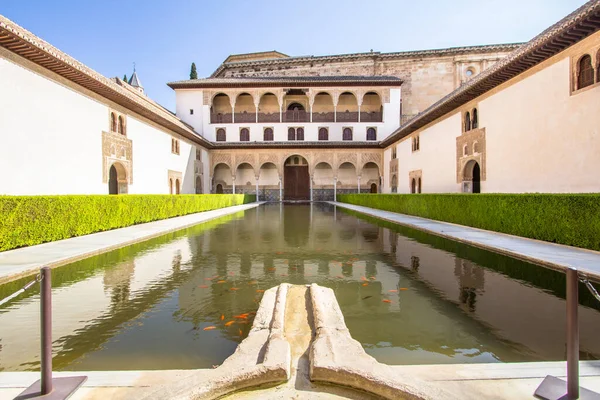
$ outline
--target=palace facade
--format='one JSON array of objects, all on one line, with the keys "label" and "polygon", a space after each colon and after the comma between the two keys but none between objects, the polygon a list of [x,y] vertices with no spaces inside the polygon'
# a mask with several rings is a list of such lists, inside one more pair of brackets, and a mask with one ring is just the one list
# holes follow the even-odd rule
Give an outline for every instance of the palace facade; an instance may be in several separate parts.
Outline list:
[{"label": "palace facade", "polygon": [[600,192],[600,1],[591,1],[526,43],[389,53],[374,52],[328,56],[290,57],[276,51],[229,56],[210,77],[167,83],[176,93],[175,115],[148,98],[136,72],[127,83],[118,78],[106,78],[0,15],[0,166],[4,172],[0,187],[0,194],[257,193],[260,200],[334,200],[339,193],[548,192]]}]

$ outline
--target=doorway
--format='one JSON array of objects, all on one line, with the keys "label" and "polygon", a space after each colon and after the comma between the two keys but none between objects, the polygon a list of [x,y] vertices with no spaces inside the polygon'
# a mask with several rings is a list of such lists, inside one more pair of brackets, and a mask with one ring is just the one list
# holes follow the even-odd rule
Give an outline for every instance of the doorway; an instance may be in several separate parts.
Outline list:
[{"label": "doorway", "polygon": [[301,156],[291,156],[286,161],[284,167],[284,200],[310,200],[310,186],[308,166],[306,159]]}]

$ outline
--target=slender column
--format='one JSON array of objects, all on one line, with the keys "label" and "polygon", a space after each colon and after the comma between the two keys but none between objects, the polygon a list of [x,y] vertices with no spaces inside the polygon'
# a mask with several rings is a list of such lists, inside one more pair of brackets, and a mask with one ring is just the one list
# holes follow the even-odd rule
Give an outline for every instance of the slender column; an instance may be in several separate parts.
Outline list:
[{"label": "slender column", "polygon": [[257,174],[256,179],[256,200],[258,203],[259,199],[259,177]]},{"label": "slender column", "polygon": [[232,123],[235,123],[235,107],[236,106],[232,105]]},{"label": "slender column", "polygon": [[569,399],[579,399],[579,337],[578,314],[578,273],[576,269],[571,268],[566,271],[567,285],[567,291],[566,295],[567,305],[567,394]]},{"label": "slender column", "polygon": [[360,124],[361,120],[361,104],[358,104],[358,121]]},{"label": "slender column", "polygon": [[334,105],[334,122],[337,122],[337,105]]},{"label": "slender column", "polygon": [[359,176],[361,175],[357,176],[357,184],[358,188],[357,193],[361,194],[361,176]]},{"label": "slender column", "polygon": [[281,175],[279,178],[279,200],[281,203],[282,199],[282,184]]},{"label": "slender column", "polygon": [[255,122],[258,123],[258,116],[259,108],[257,104],[256,109],[255,118]]},{"label": "slender column", "polygon": [[[310,200],[312,203],[313,199],[313,176],[310,176],[310,182],[309,180],[310,186]],[[311,211],[312,213],[312,208]]]},{"label": "slender column", "polygon": [[284,121],[282,121],[282,117],[283,109],[282,111],[283,107],[281,103],[280,106],[280,123]]},{"label": "slender column", "polygon": [[334,199],[333,199],[335,203],[337,200],[337,177],[334,177]]},{"label": "slender column", "polygon": [[311,103],[310,108],[310,122],[312,123],[313,116],[312,115],[313,111],[313,107]]},{"label": "slender column", "polygon": [[235,176],[232,176],[232,184],[233,194],[235,194]]}]

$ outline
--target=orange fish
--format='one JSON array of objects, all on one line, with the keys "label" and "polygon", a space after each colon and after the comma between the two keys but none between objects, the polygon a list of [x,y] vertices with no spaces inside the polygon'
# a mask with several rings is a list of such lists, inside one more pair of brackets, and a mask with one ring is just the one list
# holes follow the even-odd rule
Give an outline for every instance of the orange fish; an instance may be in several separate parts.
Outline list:
[{"label": "orange fish", "polygon": [[368,283],[364,283],[364,284],[361,285],[363,286],[368,286]]},{"label": "orange fish", "polygon": [[222,314],[220,318],[222,320],[226,319],[225,318],[223,314]]},{"label": "orange fish", "polygon": [[275,271],[277,269],[275,268],[270,268],[267,270],[271,271]]},{"label": "orange fish", "polygon": [[242,331],[243,330],[239,329],[239,335],[242,336]]},{"label": "orange fish", "polygon": [[247,318],[247,314],[246,316],[242,315],[235,315],[237,316],[233,316],[233,318],[240,319],[245,319]]},{"label": "orange fish", "polygon": [[369,279],[373,280],[377,279],[373,276],[369,277]]},{"label": "orange fish", "polygon": [[230,320],[232,321],[227,321],[229,322],[225,323],[225,326],[229,326],[233,324],[234,323],[236,322],[234,320]]},{"label": "orange fish", "polygon": [[362,275],[361,280],[366,281],[367,281],[367,278],[363,276]]},{"label": "orange fish", "polygon": [[208,288],[208,286],[206,285],[199,285],[198,288]]},{"label": "orange fish", "polygon": [[396,293],[399,291],[397,290],[390,290],[388,292],[392,293]]},{"label": "orange fish", "polygon": [[224,283],[227,281],[223,280],[221,280],[217,282],[219,284]]},{"label": "orange fish", "polygon": [[215,326],[207,326],[209,327],[205,327],[203,330],[205,331],[217,329],[216,328]]},{"label": "orange fish", "polygon": [[259,289],[255,291],[258,293],[261,293],[265,291],[263,290]]},{"label": "orange fish", "polygon": [[409,289],[407,288],[400,288],[401,291],[405,291]]},{"label": "orange fish", "polygon": [[236,322],[238,322],[238,324],[248,324],[249,322],[250,321],[241,320]]},{"label": "orange fish", "polygon": [[392,303],[392,301],[388,299],[385,299],[381,301],[384,301],[382,302],[388,303]]},{"label": "orange fish", "polygon": [[251,281],[247,284],[252,285],[259,283],[257,282],[259,281],[254,280],[252,281]]},{"label": "orange fish", "polygon": [[232,291],[236,291],[240,289],[239,288],[233,287],[229,289]]}]

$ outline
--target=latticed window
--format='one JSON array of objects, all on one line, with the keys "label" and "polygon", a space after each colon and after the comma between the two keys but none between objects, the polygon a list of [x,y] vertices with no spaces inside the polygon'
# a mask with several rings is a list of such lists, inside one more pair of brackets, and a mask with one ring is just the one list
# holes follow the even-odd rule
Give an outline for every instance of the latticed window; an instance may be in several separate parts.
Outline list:
[{"label": "latticed window", "polygon": [[274,140],[274,136],[273,129],[271,128],[265,128],[264,133],[264,141],[272,141]]},{"label": "latticed window", "polygon": [[219,128],[218,130],[217,128],[216,139],[216,140],[222,142],[226,141],[226,133],[225,129],[221,128]]},{"label": "latticed window", "polygon": [[472,112],[473,112],[472,119],[472,124],[471,122],[472,129],[477,129],[478,127],[478,112],[476,108],[474,108]]},{"label": "latticed window", "polygon": [[328,129],[324,127],[323,127],[319,129],[318,140],[328,140]]},{"label": "latticed window", "polygon": [[240,141],[248,141],[250,140],[249,131],[247,128],[242,128],[240,131]]},{"label": "latticed window", "polygon": [[342,139],[346,141],[350,141],[353,140],[353,133],[351,128],[344,128],[343,133],[343,137]]},{"label": "latticed window", "polygon": [[467,131],[471,130],[471,119],[470,114],[471,113],[467,112],[465,114],[465,122],[464,120],[465,126],[465,131]]},{"label": "latticed window", "polygon": [[369,140],[376,140],[376,129],[371,127],[367,129],[367,135],[366,139]]},{"label": "latticed window", "polygon": [[579,60],[578,67],[579,72],[578,75],[578,84],[577,88],[580,89],[592,85],[594,82],[594,73],[592,65],[592,61],[591,56],[585,55]]},{"label": "latticed window", "polygon": [[118,133],[125,135],[126,134],[125,129],[124,120],[122,116],[119,116],[118,119]]},{"label": "latticed window", "polygon": [[111,132],[117,132],[117,123],[115,113],[111,113]]},{"label": "latticed window", "polygon": [[304,141],[304,129],[302,128],[297,128],[296,131],[296,140],[300,141]]},{"label": "latticed window", "polygon": [[296,132],[294,128],[289,128],[288,131],[288,139],[289,141],[293,141],[296,140]]}]

